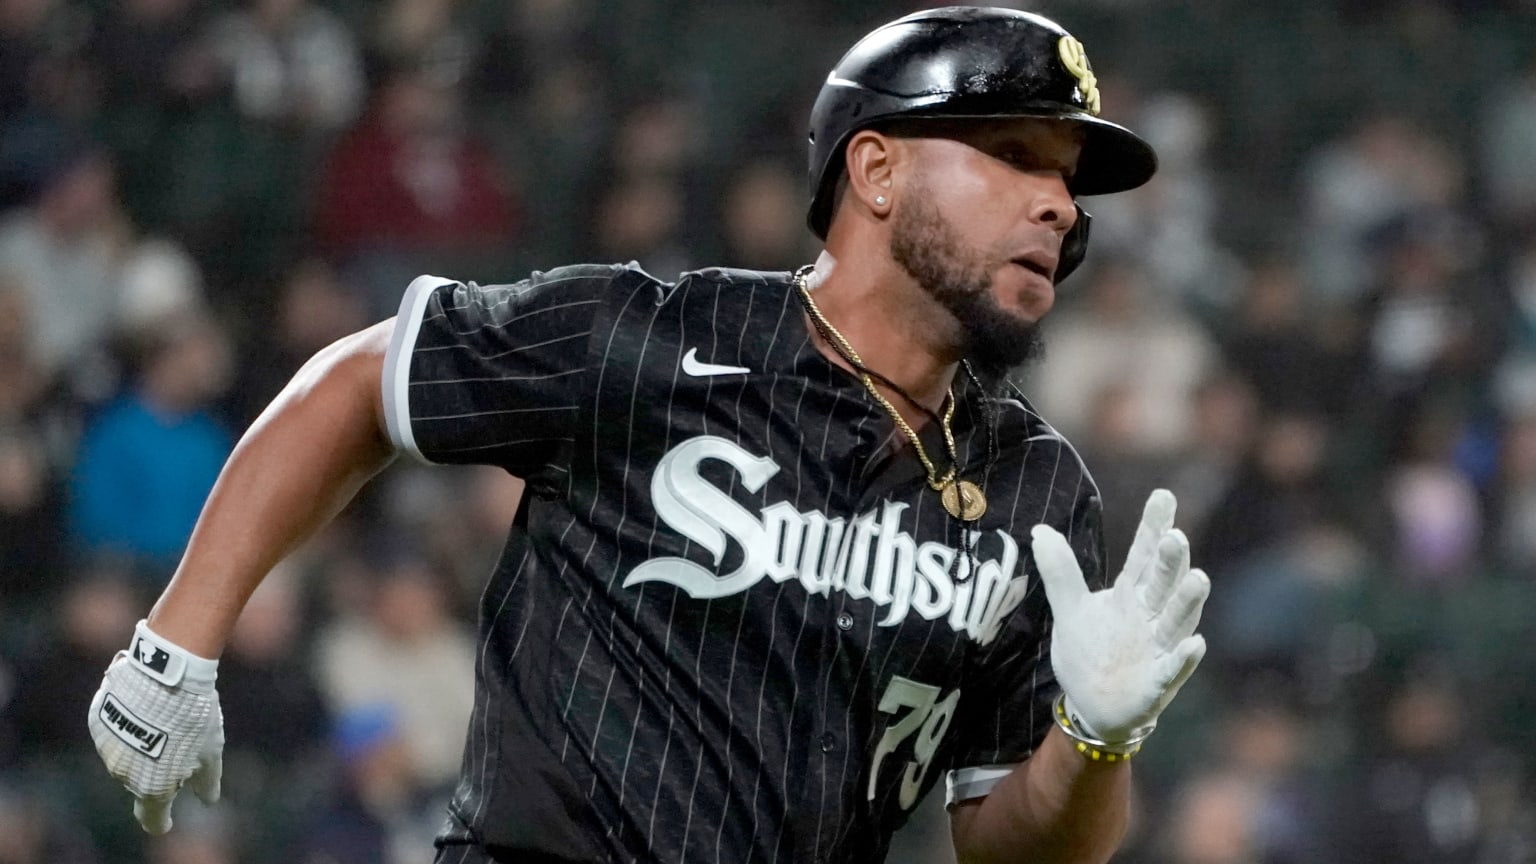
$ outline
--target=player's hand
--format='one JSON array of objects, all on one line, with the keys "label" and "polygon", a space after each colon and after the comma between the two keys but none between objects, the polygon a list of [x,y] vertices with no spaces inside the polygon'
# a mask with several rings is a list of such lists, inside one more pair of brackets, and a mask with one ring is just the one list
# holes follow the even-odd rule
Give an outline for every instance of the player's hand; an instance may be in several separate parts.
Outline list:
[{"label": "player's hand", "polygon": [[130,650],[118,653],[110,664],[90,706],[88,724],[96,749],[111,775],[123,783],[135,797],[134,814],[146,832],[160,835],[171,829],[171,805],[184,782],[207,804],[219,799],[224,737],[221,711],[215,686],[218,661],[198,657],[153,633],[145,621],[139,621]]},{"label": "player's hand", "polygon": [[1172,527],[1176,503],[1172,493],[1159,489],[1150,496],[1122,572],[1111,588],[1090,592],[1071,548],[1059,531],[1040,524],[1032,530],[1032,552],[1054,616],[1051,653],[1054,672],[1064,692],[1069,716],[1089,735],[1111,744],[1129,741],[1151,727],[1206,653],[1205,638],[1194,633],[1211,585],[1204,571],[1190,568],[1189,543],[1182,532]]}]

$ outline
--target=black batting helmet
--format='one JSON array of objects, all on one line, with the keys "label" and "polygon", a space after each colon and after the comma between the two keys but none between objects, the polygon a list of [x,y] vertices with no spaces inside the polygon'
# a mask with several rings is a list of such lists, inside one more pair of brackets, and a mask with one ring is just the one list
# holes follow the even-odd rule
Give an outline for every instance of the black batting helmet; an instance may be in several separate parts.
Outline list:
[{"label": "black batting helmet", "polygon": [[[1081,43],[1053,21],[1032,13],[992,7],[947,7],[918,12],[881,26],[858,41],[831,70],[810,113],[809,170],[812,198],[807,224],[824,240],[831,221],[835,186],[843,169],[846,144],[854,132],[894,118],[973,119],[1007,117],[1060,119],[1077,123],[1084,132],[1083,148],[1069,188],[1075,197],[1124,191],[1145,183],[1156,170],[1156,156],[1149,144],[1126,128],[1100,118],[1098,86]],[[1079,205],[1077,223],[1063,242],[1056,278],[1058,282],[1079,265],[1086,250],[1089,218]]]}]

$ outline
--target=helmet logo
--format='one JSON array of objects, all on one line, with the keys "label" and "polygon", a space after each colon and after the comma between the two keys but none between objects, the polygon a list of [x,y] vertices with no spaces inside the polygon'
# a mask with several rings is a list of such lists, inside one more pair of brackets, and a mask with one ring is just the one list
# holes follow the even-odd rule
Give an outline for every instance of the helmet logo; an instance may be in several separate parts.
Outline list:
[{"label": "helmet logo", "polygon": [[1089,112],[1097,116],[1100,112],[1101,104],[1096,78],[1090,67],[1083,44],[1071,35],[1061,36],[1058,42],[1058,54],[1065,67],[1078,80],[1078,89]]}]

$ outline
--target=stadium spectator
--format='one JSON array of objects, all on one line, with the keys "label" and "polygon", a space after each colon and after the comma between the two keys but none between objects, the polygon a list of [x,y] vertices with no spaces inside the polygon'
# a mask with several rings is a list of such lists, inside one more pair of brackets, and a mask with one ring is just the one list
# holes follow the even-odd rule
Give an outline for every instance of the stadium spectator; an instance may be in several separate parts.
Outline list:
[{"label": "stadium spectator", "polygon": [[159,120],[158,113],[187,110],[214,96],[220,86],[220,69],[207,33],[207,9],[195,0],[125,0],[107,7],[94,19],[83,51],[98,85],[102,112],[115,121]]},{"label": "stadium spectator", "polygon": [[309,357],[336,339],[364,325],[368,314],[362,292],[325,259],[306,257],[285,270],[275,291],[275,308],[270,323],[246,346],[246,353],[256,361],[241,365],[235,390],[239,416],[251,421]]},{"label": "stadium spectator", "polygon": [[323,5],[307,0],[244,0],[214,24],[213,46],[233,91],[237,107],[243,115],[263,122],[315,132],[340,130],[357,115],[365,95],[362,61],[356,39],[346,24]]},{"label": "stadium spectator", "polygon": [[1475,705],[1448,678],[1442,660],[1434,660],[1426,668],[1423,656],[1390,674],[1399,680],[1381,694],[1373,721],[1377,746],[1370,749],[1373,760],[1356,794],[1350,796],[1341,821],[1342,846],[1335,860],[1349,864],[1391,861],[1403,864],[1438,864],[1451,861],[1520,860],[1516,858],[1482,857],[1495,851],[1499,841],[1489,830],[1488,801],[1483,795],[1489,756],[1486,743],[1477,733]]},{"label": "stadium spectator", "polygon": [[744,161],[731,176],[725,188],[720,219],[723,236],[722,260],[740,261],[743,267],[765,270],[791,270],[812,256],[809,233],[805,230],[800,217],[802,203],[801,176],[782,160],[769,154]]},{"label": "stadium spectator", "polygon": [[1368,115],[1342,136],[1313,152],[1303,168],[1299,203],[1306,279],[1319,301],[1329,305],[1356,300],[1370,288],[1373,269],[1370,245],[1373,231],[1402,215],[1430,208],[1449,207],[1459,204],[1465,186],[1460,165],[1443,141],[1419,129],[1397,114],[1377,112]]},{"label": "stadium spectator", "polygon": [[113,567],[105,566],[78,574],[62,593],[62,599],[45,625],[41,650],[21,663],[8,713],[13,717],[19,748],[26,766],[66,768],[91,757],[90,740],[74,732],[88,707],[91,692],[100,680],[100,666],[109,661],[133,628],[135,611],[142,607],[142,594],[123,572]]},{"label": "stadium spectator", "polygon": [[39,182],[38,193],[29,206],[0,216],[0,270],[26,295],[27,332],[31,338],[33,355],[49,374],[81,368],[102,355],[118,309],[118,267],[127,232],[114,192],[115,169],[108,154],[88,146],[67,145],[51,156]]},{"label": "stadium spectator", "polygon": [[291,860],[306,864],[408,864],[421,860],[430,846],[444,801],[433,797],[423,788],[397,708],[387,702],[355,706],[338,717],[332,733],[332,749],[339,763],[338,780],[309,821]]},{"label": "stadium spectator", "polygon": [[1502,237],[1514,239],[1536,230],[1536,53],[1531,53],[1527,45],[1529,57],[1523,70],[1486,94],[1481,103],[1478,133],[1481,185],[1488,199],[1493,226]]},{"label": "stadium spectator", "polygon": [[1261,405],[1272,410],[1317,412],[1337,416],[1343,414],[1355,380],[1343,349],[1347,345],[1348,325],[1341,314],[1313,304],[1299,272],[1289,261],[1278,259],[1258,265],[1251,271],[1233,308],[1216,331],[1226,360],[1253,385]]},{"label": "stadium spectator", "polygon": [[1127,407],[1136,436],[1125,443],[1144,453],[1169,454],[1188,442],[1191,398],[1196,383],[1212,370],[1220,357],[1214,343],[1191,313],[1157,298],[1147,273],[1124,261],[1100,261],[1072,291],[1084,292],[1076,304],[1062,307],[1045,334],[1048,347],[1043,360],[1028,373],[1030,399],[1070,438],[1080,437],[1088,426],[1093,397],[1111,382],[1128,386],[1133,404]]},{"label": "stadium spectator", "polygon": [[417,773],[423,783],[434,788],[453,783],[460,766],[464,733],[473,703],[474,636],[458,621],[450,618],[442,578],[409,553],[399,553],[394,560],[374,561],[379,570],[365,608],[337,618],[321,629],[316,648],[318,677],[331,714],[339,717],[363,707],[382,704],[393,707]]},{"label": "stadium spectator", "polygon": [[131,337],[131,377],[126,389],[88,422],[79,445],[70,484],[68,514],[73,537],[83,554],[125,557],[141,568],[146,579],[162,581],[169,576],[234,440],[223,424],[209,409],[210,401],[222,393],[231,373],[228,339],[215,321],[197,312],[174,314],[137,330]]},{"label": "stadium spectator", "polygon": [[232,754],[243,753],[264,763],[264,770],[280,770],[283,762],[294,764],[309,759],[322,747],[328,723],[320,694],[304,655],[306,623],[298,579],[290,564],[283,564],[264,581],[248,602],[236,624],[220,670],[221,680],[242,684],[243,695],[225,697],[225,731],[234,742],[226,747],[226,763]]},{"label": "stadium spectator", "polygon": [[362,280],[376,310],[390,305],[402,282],[442,255],[494,257],[515,244],[520,221],[518,200],[486,142],[463,123],[461,94],[456,85],[443,83],[420,68],[408,66],[392,69],[376,91],[369,112],[342,139],[330,155],[315,201],[318,246]]},{"label": "stadium spectator", "polygon": [[0,563],[0,621],[19,615],[26,616],[41,608],[57,594],[65,563],[65,538],[61,527],[61,507],[54,477],[39,436],[32,430],[23,426],[7,428],[0,424]]}]

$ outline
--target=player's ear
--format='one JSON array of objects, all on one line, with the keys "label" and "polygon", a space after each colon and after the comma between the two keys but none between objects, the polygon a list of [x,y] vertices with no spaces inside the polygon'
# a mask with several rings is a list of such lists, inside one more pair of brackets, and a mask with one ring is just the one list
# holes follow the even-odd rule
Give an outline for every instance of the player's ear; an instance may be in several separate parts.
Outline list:
[{"label": "player's ear", "polygon": [[896,167],[903,157],[901,141],[871,129],[855,132],[848,142],[845,157],[847,184],[844,203],[856,200],[862,210],[872,214],[878,219],[884,219],[889,214],[893,202]]}]

